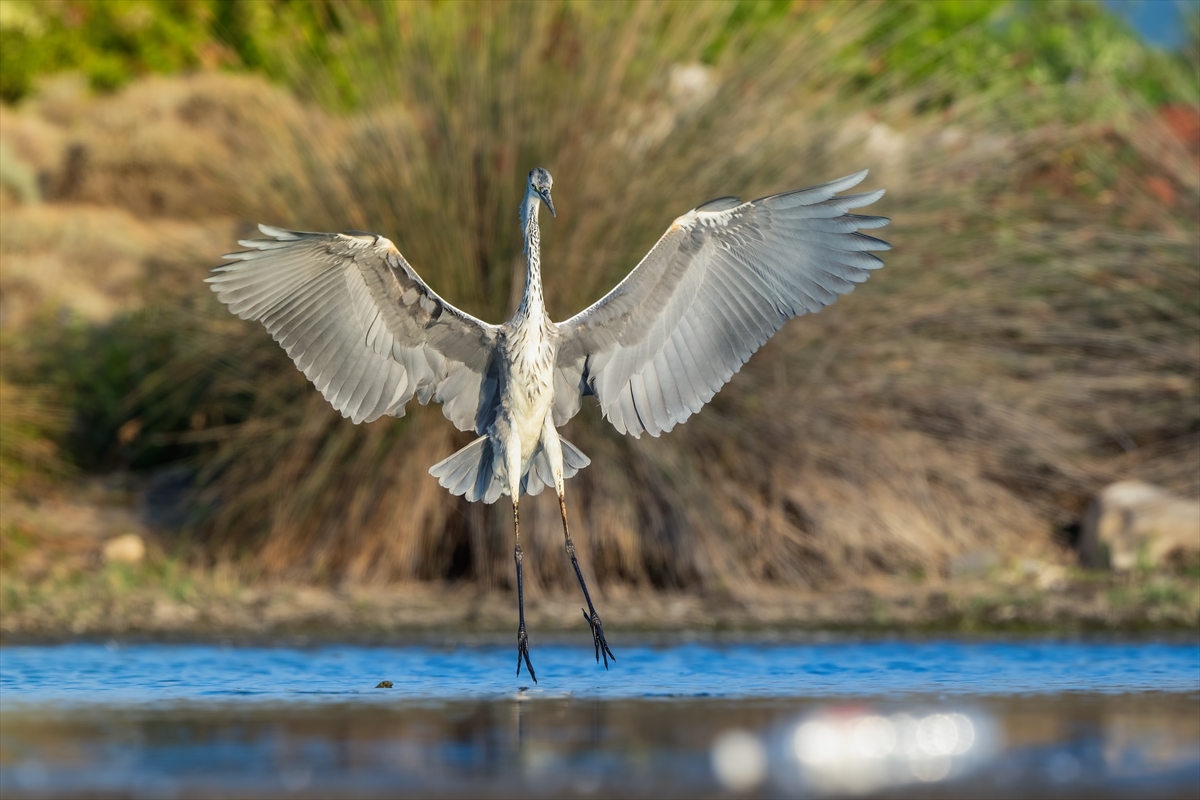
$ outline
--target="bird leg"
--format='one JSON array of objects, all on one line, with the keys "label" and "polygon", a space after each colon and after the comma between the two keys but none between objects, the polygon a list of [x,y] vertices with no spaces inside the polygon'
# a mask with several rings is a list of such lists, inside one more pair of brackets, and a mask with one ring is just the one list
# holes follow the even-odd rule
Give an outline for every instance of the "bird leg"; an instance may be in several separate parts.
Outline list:
[{"label": "bird leg", "polygon": [[523,658],[531,678],[536,683],[537,679],[529,657],[528,640],[524,615],[523,598],[523,574],[522,570],[523,554],[519,538],[519,524],[518,501],[513,501],[515,540],[514,557],[516,568],[519,616],[519,627],[517,636],[518,648],[518,657],[516,674],[519,676]]},{"label": "bird leg", "polygon": [[577,559],[574,545],[569,532],[566,505],[564,496],[560,490],[558,494],[564,530],[566,549],[588,606],[588,610],[582,612],[592,631],[597,663],[603,655],[605,668],[608,669],[608,659],[616,660],[606,641],[600,618],[594,607]]}]

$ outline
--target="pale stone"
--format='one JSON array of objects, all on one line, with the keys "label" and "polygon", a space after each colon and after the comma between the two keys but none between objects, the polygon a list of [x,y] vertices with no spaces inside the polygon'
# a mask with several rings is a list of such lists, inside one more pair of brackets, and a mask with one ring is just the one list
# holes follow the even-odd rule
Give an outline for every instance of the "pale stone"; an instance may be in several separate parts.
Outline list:
[{"label": "pale stone", "polygon": [[136,534],[129,533],[112,538],[105,543],[103,550],[103,556],[106,563],[116,563],[135,564],[141,562],[145,556],[146,548],[142,537]]},{"label": "pale stone", "polygon": [[669,78],[668,97],[674,106],[685,111],[690,111],[704,104],[714,96],[717,88],[710,68],[700,64],[678,64],[672,67]]},{"label": "pale stone", "polygon": [[1080,561],[1086,566],[1097,568],[1108,566],[1117,571],[1129,571],[1140,565],[1152,568],[1161,565],[1167,556],[1178,551],[1189,553],[1200,551],[1200,501],[1179,497],[1165,490],[1140,481],[1123,481],[1107,486],[1094,500],[1084,520],[1080,546]]}]

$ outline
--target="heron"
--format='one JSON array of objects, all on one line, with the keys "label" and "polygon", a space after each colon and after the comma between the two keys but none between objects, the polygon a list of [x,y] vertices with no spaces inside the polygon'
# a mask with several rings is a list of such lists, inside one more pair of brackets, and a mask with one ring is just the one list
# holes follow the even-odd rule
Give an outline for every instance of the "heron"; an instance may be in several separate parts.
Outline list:
[{"label": "heron", "polygon": [[524,614],[519,500],[552,485],[558,496],[566,549],[587,606],[582,612],[591,632],[597,664],[615,660],[580,567],[570,531],[564,485],[591,460],[557,431],[580,411],[583,397],[594,396],[604,417],[622,434],[660,436],[699,411],[788,319],[823,308],[865,280],[884,263],[872,253],[891,246],[858,231],[886,226],[888,218],[847,213],[879,200],[884,190],[838,195],[863,181],[866,170],[828,183],[746,202],[727,196],[709,201],[676,218],[641,262],[603,298],[564,322],[551,321],[543,297],[539,219],[542,204],[556,218],[550,173],[540,166],[529,172],[519,210],[526,266],[522,300],[510,319],[499,325],[484,322],[446,302],[427,285],[388,238],[368,232],[304,232],[259,225],[266,238],[248,240],[206,279],[221,302],[240,318],[259,321],[335,409],[356,424],[404,414],[410,400],[439,402],[450,423],[478,438],[428,470],[446,490],[471,502],[495,503],[503,494],[512,499],[518,616],[517,677],[523,664],[536,684]]}]

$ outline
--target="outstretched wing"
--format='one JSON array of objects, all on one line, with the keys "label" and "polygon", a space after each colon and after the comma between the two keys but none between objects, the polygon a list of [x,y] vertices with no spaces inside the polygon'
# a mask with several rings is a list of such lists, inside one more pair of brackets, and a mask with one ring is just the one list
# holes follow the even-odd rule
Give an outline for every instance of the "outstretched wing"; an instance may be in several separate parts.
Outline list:
[{"label": "outstretched wing", "polygon": [[444,414],[461,430],[482,433],[494,412],[497,384],[495,367],[497,327],[478,320],[445,302],[422,281],[389,239],[369,233],[316,233],[291,231],[260,225],[260,231],[272,238],[240,241],[248,250],[224,256],[234,262],[216,268],[206,280],[221,301],[240,318],[260,321],[322,394],[339,411],[355,423],[374,420],[382,415],[403,416],[406,403],[415,395],[423,405],[431,398],[443,404]]},{"label": "outstretched wing", "polygon": [[596,395],[605,416],[621,433],[659,435],[696,413],[788,318],[819,310],[863,281],[883,263],[868,251],[889,250],[889,244],[855,231],[886,226],[886,218],[845,213],[878,200],[883,190],[837,197],[836,193],[857,185],[868,174],[864,171],[827,184],[743,203],[734,197],[713,200],[676,219],[638,266],[604,298],[561,325],[556,378],[555,424],[561,425],[579,411],[582,394]]}]

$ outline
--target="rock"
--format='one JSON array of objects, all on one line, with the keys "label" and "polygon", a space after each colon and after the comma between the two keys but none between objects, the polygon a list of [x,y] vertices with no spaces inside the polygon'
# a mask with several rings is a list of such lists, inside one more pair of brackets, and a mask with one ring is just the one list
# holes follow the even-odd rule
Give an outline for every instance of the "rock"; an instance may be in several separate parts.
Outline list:
[{"label": "rock", "polygon": [[1084,519],[1080,538],[1080,560],[1083,565],[1092,568],[1111,568],[1120,571],[1128,571],[1140,565],[1149,568],[1159,567],[1170,556],[1176,553],[1191,554],[1200,551],[1200,501],[1179,497],[1161,488],[1139,481],[1122,481],[1108,486],[1095,498]]},{"label": "rock", "polygon": [[691,111],[701,106],[713,97],[717,88],[710,68],[701,64],[676,64],[670,71],[668,87],[668,97],[672,105],[683,112]]},{"label": "rock", "polygon": [[141,536],[130,533],[115,537],[107,541],[103,548],[103,555],[105,563],[116,563],[135,564],[141,562],[145,556],[146,550],[145,544]]}]

